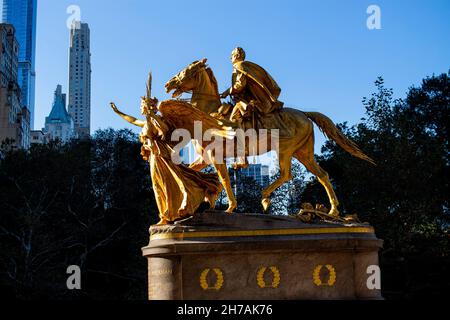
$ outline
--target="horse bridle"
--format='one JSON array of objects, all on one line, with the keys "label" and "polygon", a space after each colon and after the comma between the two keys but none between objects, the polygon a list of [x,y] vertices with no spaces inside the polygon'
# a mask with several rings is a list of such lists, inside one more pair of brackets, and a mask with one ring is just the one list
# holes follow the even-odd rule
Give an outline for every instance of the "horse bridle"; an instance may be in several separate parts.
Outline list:
[{"label": "horse bridle", "polygon": [[[212,97],[217,98],[220,100],[221,99],[219,94],[216,95],[212,94],[197,92],[196,95]],[[184,78],[189,79],[190,79],[196,76],[198,76],[197,75],[201,69],[202,68],[199,68],[192,73],[194,74],[191,74],[187,77]],[[180,86],[182,82],[182,81],[179,76],[179,74],[176,74],[174,77],[177,82],[177,86]],[[177,100],[191,100],[189,99],[177,98]]]}]

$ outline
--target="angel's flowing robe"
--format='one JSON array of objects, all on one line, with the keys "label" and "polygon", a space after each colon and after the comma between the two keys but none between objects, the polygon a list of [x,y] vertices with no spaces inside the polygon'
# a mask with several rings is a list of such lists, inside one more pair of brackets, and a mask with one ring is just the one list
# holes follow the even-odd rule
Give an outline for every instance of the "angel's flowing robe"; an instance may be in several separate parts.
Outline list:
[{"label": "angel's flowing robe", "polygon": [[220,182],[216,174],[208,174],[195,171],[182,164],[175,164],[171,157],[173,150],[165,137],[169,136],[168,127],[160,117],[156,116],[157,117],[149,118],[141,133],[141,142],[144,142],[141,153],[145,159],[149,161],[153,189],[159,211],[160,222],[174,221],[194,214],[201,204],[206,201],[213,205],[222,189]]}]

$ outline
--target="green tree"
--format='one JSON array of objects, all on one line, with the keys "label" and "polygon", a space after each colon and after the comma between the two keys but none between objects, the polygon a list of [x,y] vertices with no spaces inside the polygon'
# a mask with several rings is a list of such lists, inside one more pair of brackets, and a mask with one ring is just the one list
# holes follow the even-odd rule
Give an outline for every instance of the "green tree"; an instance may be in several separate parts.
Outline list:
[{"label": "green tree", "polygon": [[[292,179],[282,185],[273,192],[271,196],[271,202],[270,213],[275,215],[292,214],[296,214],[300,209],[301,204],[306,201],[303,194],[306,183],[307,175],[306,171],[302,164],[296,160],[292,160],[292,165],[291,169],[292,175]],[[278,179],[281,174],[278,165],[272,172],[270,181],[271,183]]]},{"label": "green tree", "polygon": [[229,171],[230,178],[233,189],[238,205],[236,212],[247,213],[261,213],[262,211],[261,198],[262,186],[252,177],[244,175],[241,168],[236,170],[230,168]]}]

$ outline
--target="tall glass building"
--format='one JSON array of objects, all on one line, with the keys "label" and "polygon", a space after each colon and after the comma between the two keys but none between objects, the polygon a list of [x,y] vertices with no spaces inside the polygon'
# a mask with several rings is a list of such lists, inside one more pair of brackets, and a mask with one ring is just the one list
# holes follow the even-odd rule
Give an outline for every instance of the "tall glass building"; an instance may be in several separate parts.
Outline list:
[{"label": "tall glass building", "polygon": [[69,100],[68,109],[69,113],[74,120],[76,135],[79,138],[89,137],[90,133],[91,101],[91,64],[90,41],[90,30],[88,24],[75,21],[72,25],[70,32],[69,65]]},{"label": "tall glass building", "polygon": [[26,107],[30,113],[30,127],[34,128],[34,111],[35,89],[35,68],[36,32],[37,0],[0,0],[0,16],[1,22],[12,24],[16,31],[16,37],[19,43],[19,73],[18,80],[22,93],[22,105]]}]

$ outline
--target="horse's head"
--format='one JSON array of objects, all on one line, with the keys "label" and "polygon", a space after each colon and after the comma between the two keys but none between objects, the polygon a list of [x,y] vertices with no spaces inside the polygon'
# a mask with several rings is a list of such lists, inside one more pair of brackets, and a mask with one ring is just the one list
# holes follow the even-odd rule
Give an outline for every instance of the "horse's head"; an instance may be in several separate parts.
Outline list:
[{"label": "horse's head", "polygon": [[187,92],[192,91],[196,88],[197,82],[197,76],[200,71],[205,69],[207,59],[204,59],[200,61],[195,61],[176,75],[165,84],[165,88],[167,93],[174,91],[171,97],[175,98],[182,94],[183,92]]}]

